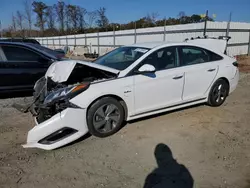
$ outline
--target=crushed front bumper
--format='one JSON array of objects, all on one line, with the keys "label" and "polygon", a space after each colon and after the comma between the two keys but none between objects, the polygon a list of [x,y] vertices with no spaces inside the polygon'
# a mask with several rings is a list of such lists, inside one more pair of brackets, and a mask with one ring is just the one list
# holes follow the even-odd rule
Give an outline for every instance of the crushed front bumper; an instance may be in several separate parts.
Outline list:
[{"label": "crushed front bumper", "polygon": [[88,132],[86,121],[86,109],[74,108],[68,108],[53,116],[49,119],[39,124],[38,124],[36,120],[36,126],[28,132],[27,143],[22,147],[27,148],[39,148],[49,150],[55,149],[70,143],[76,140],[84,135]]}]

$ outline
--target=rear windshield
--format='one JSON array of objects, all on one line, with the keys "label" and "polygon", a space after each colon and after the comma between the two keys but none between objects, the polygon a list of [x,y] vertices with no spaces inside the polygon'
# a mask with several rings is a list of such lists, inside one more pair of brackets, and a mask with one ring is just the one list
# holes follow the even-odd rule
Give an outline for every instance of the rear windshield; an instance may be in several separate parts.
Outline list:
[{"label": "rear windshield", "polygon": [[60,52],[56,52],[56,51],[46,47],[42,46],[38,44],[29,44],[29,45],[34,47],[35,48],[39,49],[39,50],[49,54],[53,56],[57,59],[62,59],[60,57],[61,53]]}]

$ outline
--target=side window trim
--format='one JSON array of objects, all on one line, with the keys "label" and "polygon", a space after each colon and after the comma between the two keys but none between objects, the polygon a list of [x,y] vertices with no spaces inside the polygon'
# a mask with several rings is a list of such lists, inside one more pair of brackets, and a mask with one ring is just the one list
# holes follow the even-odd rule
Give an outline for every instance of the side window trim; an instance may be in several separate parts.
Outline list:
[{"label": "side window trim", "polygon": [[175,68],[181,67],[180,60],[179,46],[175,46],[175,52],[176,60],[175,65],[176,63],[175,67],[176,66]]}]

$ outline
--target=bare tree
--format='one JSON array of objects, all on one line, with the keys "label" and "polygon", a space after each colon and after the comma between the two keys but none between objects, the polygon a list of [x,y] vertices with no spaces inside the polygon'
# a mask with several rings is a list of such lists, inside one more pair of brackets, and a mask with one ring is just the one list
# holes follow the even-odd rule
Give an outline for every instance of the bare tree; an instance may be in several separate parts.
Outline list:
[{"label": "bare tree", "polygon": [[102,7],[98,10],[97,11],[98,19],[96,21],[97,25],[101,28],[106,28],[106,30],[109,23],[109,21],[106,15],[106,8]]},{"label": "bare tree", "polygon": [[67,11],[69,22],[71,22],[74,30],[76,31],[78,24],[78,14],[77,10],[78,12],[77,6],[73,5],[69,5],[71,4],[67,5]]},{"label": "bare tree", "polygon": [[57,15],[57,16],[59,23],[61,32],[64,32],[65,18],[65,3],[62,1],[58,1],[58,2],[55,7]]},{"label": "bare tree", "polygon": [[55,14],[53,6],[48,6],[46,10],[46,14],[47,20],[48,29],[54,29],[55,27]]},{"label": "bare tree", "polygon": [[87,12],[86,9],[83,8],[78,6],[77,8],[77,12],[78,16],[76,17],[78,17],[79,27],[82,31],[85,25],[85,19],[84,18]]},{"label": "bare tree", "polygon": [[181,25],[182,24],[186,23],[187,19],[187,17],[184,11],[180,11],[182,12],[179,12],[178,17],[180,21]]},{"label": "bare tree", "polygon": [[16,32],[16,28],[17,30],[16,25],[16,18],[12,13],[12,26],[11,26],[13,31]]},{"label": "bare tree", "polygon": [[32,4],[30,0],[25,0],[23,1],[24,9],[25,13],[24,11],[24,17],[27,22],[28,22],[29,32],[29,36],[31,36],[32,20]]},{"label": "bare tree", "polygon": [[155,24],[159,16],[159,13],[158,12],[155,12],[151,13],[151,17],[150,15],[152,23],[154,23]]},{"label": "bare tree", "polygon": [[71,29],[70,24],[71,26],[70,21],[71,20],[70,17],[69,9],[68,5],[65,5],[65,16],[66,20],[65,18],[66,32],[69,33],[70,31],[70,27]]},{"label": "bare tree", "polygon": [[47,5],[45,3],[41,2],[34,1],[32,4],[33,8],[33,10],[37,15],[37,20],[35,24],[36,27],[39,27],[42,33],[43,36],[46,20],[46,13]]},{"label": "bare tree", "polygon": [[159,16],[160,15],[156,12],[152,12],[154,13],[148,14],[147,15],[145,18],[146,26],[152,26],[156,25],[157,19]]},{"label": "bare tree", "polygon": [[187,16],[186,15],[184,11],[180,11],[177,17],[180,18]]},{"label": "bare tree", "polygon": [[16,23],[21,32],[21,36],[24,37],[24,31],[23,24],[24,18],[23,14],[19,11],[17,11],[16,14]]},{"label": "bare tree", "polygon": [[88,21],[88,27],[92,28],[91,27],[93,26],[93,24],[97,18],[98,13],[96,12],[98,11],[91,11],[87,13]]}]

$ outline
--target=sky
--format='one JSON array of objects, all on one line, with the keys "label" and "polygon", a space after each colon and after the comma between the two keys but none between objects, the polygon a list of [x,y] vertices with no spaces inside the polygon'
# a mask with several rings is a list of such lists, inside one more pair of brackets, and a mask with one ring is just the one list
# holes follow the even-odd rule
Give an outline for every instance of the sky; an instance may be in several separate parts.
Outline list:
[{"label": "sky", "polygon": [[[100,7],[105,7],[107,10],[107,16],[111,22],[124,23],[141,18],[149,13],[156,12],[159,14],[159,18],[167,17],[176,17],[180,11],[184,11],[186,15],[199,14],[204,14],[208,9],[209,15],[216,14],[216,21],[228,21],[229,17],[230,11],[232,11],[232,21],[242,22],[246,22],[250,23],[250,0],[65,0],[65,2],[81,6],[89,11],[97,10]],[[2,27],[5,28],[11,23],[11,18],[12,14],[15,14],[17,10],[23,11],[23,0],[1,0],[0,9],[0,19],[2,23]],[[47,5],[51,5],[57,2],[57,0],[40,0],[47,4]],[[35,14],[34,17],[35,20]]]}]

